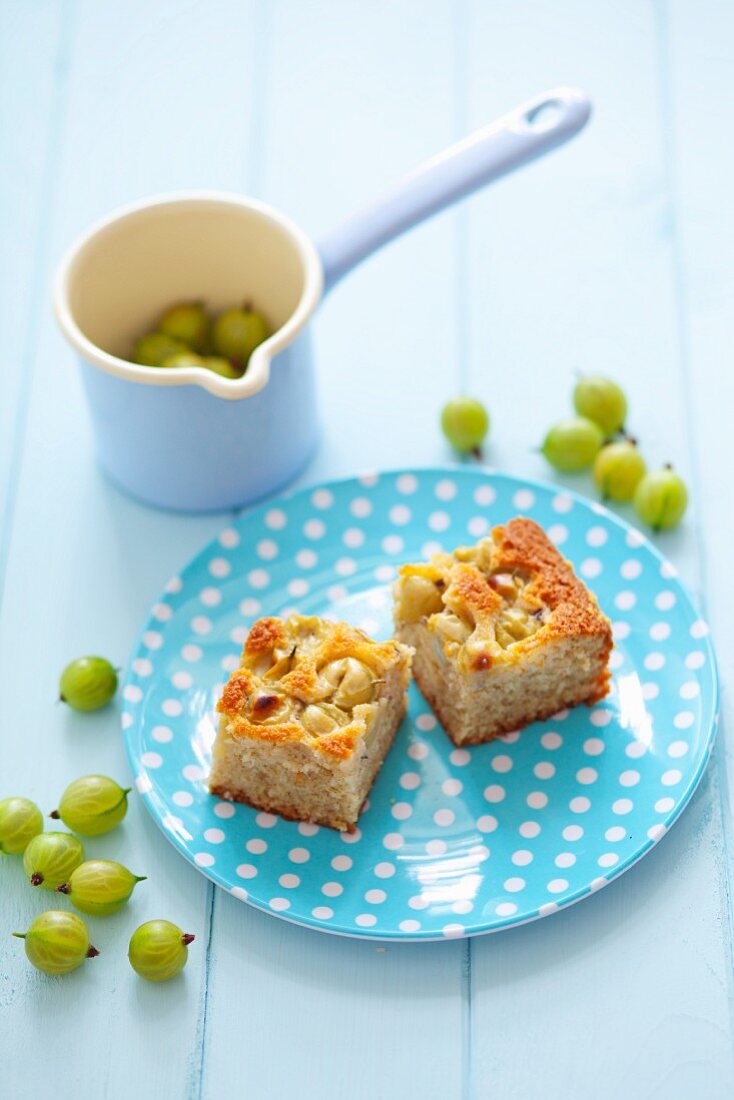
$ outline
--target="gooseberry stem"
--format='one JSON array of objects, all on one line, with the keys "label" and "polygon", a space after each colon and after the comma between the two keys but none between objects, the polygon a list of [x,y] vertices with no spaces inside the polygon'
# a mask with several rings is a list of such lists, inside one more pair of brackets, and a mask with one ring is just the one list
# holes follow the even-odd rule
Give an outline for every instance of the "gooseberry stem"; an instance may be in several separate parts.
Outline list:
[{"label": "gooseberry stem", "polygon": [[471,449],[471,455],[476,461],[481,462],[482,460],[482,452],[480,447],[476,446]]},{"label": "gooseberry stem", "polygon": [[11,934],[13,937],[25,939],[26,938],[26,934],[18,933],[13,933]]},{"label": "gooseberry stem", "polygon": [[93,958],[99,956],[100,952],[95,947],[90,945],[89,949],[88,949],[86,957],[89,958]]},{"label": "gooseberry stem", "polygon": [[49,817],[55,820],[59,820],[60,819],[60,815],[58,810],[53,810],[49,815]]},{"label": "gooseberry stem", "polygon": [[181,938],[181,942],[182,942],[184,946],[187,946],[195,940],[195,935],[191,934],[183,934]]},{"label": "gooseberry stem", "polygon": [[30,882],[32,886],[36,887],[41,885],[44,880],[44,876],[39,872],[34,872],[30,877]]},{"label": "gooseberry stem", "polygon": [[65,894],[63,895],[68,895],[71,891],[71,887],[70,883],[66,882],[61,884],[57,887],[56,886],[56,891]]}]

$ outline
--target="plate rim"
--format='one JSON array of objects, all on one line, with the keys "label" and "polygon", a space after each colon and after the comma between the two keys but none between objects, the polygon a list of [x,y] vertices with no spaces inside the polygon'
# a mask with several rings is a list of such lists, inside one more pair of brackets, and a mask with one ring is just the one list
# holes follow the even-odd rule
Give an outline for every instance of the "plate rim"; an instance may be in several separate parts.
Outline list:
[{"label": "plate rim", "polygon": [[[305,914],[295,917],[252,899],[247,891],[245,897],[232,893],[232,888],[217,875],[215,869],[197,864],[189,850],[177,837],[164,827],[148,791],[138,791],[139,755],[134,752],[133,737],[137,727],[134,720],[126,727],[125,716],[132,713],[124,702],[120,714],[120,723],[126,755],[138,795],[163,836],[190,865],[216,887],[232,897],[267,915],[296,926],[348,939],[389,943],[455,942],[518,928],[565,911],[617,881],[660,843],[684,813],[701,781],[713,754],[720,720],[720,687],[718,666],[710,630],[695,598],[680,576],[677,569],[644,532],[602,504],[565,485],[510,473],[489,465],[460,463],[453,465],[413,465],[383,469],[372,469],[338,478],[323,479],[280,492],[237,512],[221,512],[224,527],[236,526],[279,505],[322,489],[330,490],[350,484],[366,486],[365,479],[414,475],[486,477],[568,498],[611,523],[625,533],[633,532],[660,565],[670,563],[674,571],[668,579],[678,588],[696,619],[706,623],[706,633],[695,641],[708,652],[710,673],[711,705],[710,725],[705,734],[698,766],[672,809],[660,823],[663,832],[587,886],[581,887],[560,905],[550,901],[546,912],[538,911],[519,919],[509,916],[486,926],[465,926],[454,934],[436,934],[432,931],[376,931],[339,927]],[[158,595],[136,635],[125,670],[121,697],[134,674],[133,661],[144,647],[143,638],[147,631],[162,626],[151,612],[173,578],[169,577],[158,591]],[[173,576],[179,578],[218,541],[221,531],[197,549]]]}]

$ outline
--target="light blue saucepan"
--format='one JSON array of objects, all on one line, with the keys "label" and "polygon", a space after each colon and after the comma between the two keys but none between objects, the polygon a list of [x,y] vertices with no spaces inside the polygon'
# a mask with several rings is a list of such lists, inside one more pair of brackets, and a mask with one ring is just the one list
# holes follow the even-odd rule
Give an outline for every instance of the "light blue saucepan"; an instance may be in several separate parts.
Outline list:
[{"label": "light blue saucepan", "polygon": [[[308,323],[324,294],[364,258],[412,226],[473,191],[548,152],[580,132],[590,114],[589,100],[578,90],[559,88],[528,102],[430,160],[377,200],[314,244],[297,226],[268,205],[235,195],[215,192],[185,192],[155,197],[118,211],[86,231],[63,258],[55,283],[55,308],[63,334],[80,355],[100,463],[112,480],[139,499],[160,507],[191,511],[219,510],[247,504],[285,485],[306,463],[318,440],[318,420]],[[251,297],[270,320],[274,333],[253,353],[245,376],[233,381],[198,367],[165,370],[131,364],[126,358],[135,339],[154,326],[161,311],[173,302],[202,298],[216,311]]]}]

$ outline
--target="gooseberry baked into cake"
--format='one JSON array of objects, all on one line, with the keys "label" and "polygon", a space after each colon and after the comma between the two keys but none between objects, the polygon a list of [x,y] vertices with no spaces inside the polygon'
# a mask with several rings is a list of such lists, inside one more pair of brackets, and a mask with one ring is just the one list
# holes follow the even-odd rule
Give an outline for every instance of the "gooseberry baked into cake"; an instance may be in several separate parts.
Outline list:
[{"label": "gooseberry baked into cake", "polygon": [[218,703],[220,721],[213,753],[210,787],[211,793],[289,818],[352,831],[368,793],[388,751],[405,712],[411,657],[410,648],[396,641],[377,643],[356,627],[295,614],[286,620],[269,617],[254,622],[245,643],[239,668],[231,676]]},{"label": "gooseberry baked into cake", "polygon": [[484,742],[581,703],[593,704],[608,692],[608,661],[612,645],[611,625],[598,606],[597,601],[538,525],[527,518],[515,518],[472,546],[434,555],[427,563],[403,565],[395,585],[396,637],[414,649],[413,674],[422,692],[453,742],[459,746]]}]

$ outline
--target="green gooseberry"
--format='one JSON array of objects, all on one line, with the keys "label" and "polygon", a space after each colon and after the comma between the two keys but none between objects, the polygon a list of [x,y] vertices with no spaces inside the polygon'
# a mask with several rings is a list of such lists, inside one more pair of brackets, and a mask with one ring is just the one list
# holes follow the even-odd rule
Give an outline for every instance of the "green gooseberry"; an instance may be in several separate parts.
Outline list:
[{"label": "green gooseberry", "polygon": [[241,366],[221,356],[211,356],[203,359],[203,365],[210,370],[226,378],[235,379],[242,377],[244,372]]},{"label": "green gooseberry", "polygon": [[646,464],[635,443],[630,439],[604,445],[594,460],[593,473],[594,481],[605,499],[611,499],[619,502],[631,500],[638,484],[646,472]]},{"label": "green gooseberry", "polygon": [[172,306],[164,312],[159,321],[158,328],[160,332],[196,351],[202,351],[206,345],[209,329],[209,320],[202,301],[180,303]]},{"label": "green gooseberry", "polygon": [[252,353],[270,334],[267,323],[262,313],[255,311],[248,302],[242,308],[229,310],[218,316],[214,322],[212,332],[212,345],[216,355],[235,361],[244,366]]},{"label": "green gooseberry", "polygon": [[662,469],[645,475],[639,483],[634,496],[634,506],[640,518],[656,531],[672,529],[680,522],[687,508],[688,494],[684,481],[669,465]]},{"label": "green gooseberry", "polygon": [[131,788],[124,789],[114,780],[106,776],[93,774],[81,777],[70,784],[62,794],[58,808],[49,815],[55,819],[61,819],[67,827],[84,836],[95,836],[109,832],[122,822],[127,812],[128,805],[127,798]]},{"label": "green gooseberry", "polygon": [[603,433],[596,423],[584,417],[572,417],[560,421],[551,428],[546,436],[541,449],[548,462],[557,470],[563,472],[577,472],[590,466],[603,444]]},{"label": "green gooseberry", "polygon": [[11,855],[23,853],[32,839],[43,832],[43,819],[40,809],[30,800],[20,797],[10,797],[0,801],[0,853]]},{"label": "green gooseberry", "polygon": [[186,352],[188,350],[185,344],[164,333],[157,332],[146,335],[136,343],[133,355],[134,362],[141,365],[160,367],[164,361],[177,354]]},{"label": "green gooseberry", "polygon": [[68,880],[72,873],[84,860],[84,847],[77,837],[61,832],[40,833],[30,841],[25,850],[23,857],[24,871],[32,886],[41,886],[45,889],[52,890]]},{"label": "green gooseberry", "polygon": [[190,351],[184,351],[176,354],[164,360],[160,366],[164,368],[199,367],[204,367],[205,360],[201,356],[194,352]]},{"label": "green gooseberry", "polygon": [[600,376],[587,376],[580,379],[575,387],[573,397],[575,411],[581,416],[591,420],[599,426],[606,436],[612,436],[624,426],[627,413],[627,401],[624,393],[618,385],[610,379]]},{"label": "green gooseberry", "polygon": [[99,956],[99,951],[90,944],[87,927],[82,919],[69,911],[52,910],[42,913],[34,919],[26,933],[13,933],[14,937],[24,939],[27,958],[36,969],[48,975],[63,975],[75,970],[87,959]]},{"label": "green gooseberry", "polygon": [[58,886],[57,891],[67,895],[75,907],[86,914],[98,916],[109,915],[118,911],[128,902],[137,883],[145,880],[145,876],[135,876],[123,865],[116,861],[104,860],[88,860],[79,865],[71,875],[68,881]]},{"label": "green gooseberry", "polygon": [[95,656],[77,658],[66,666],[61,675],[59,685],[60,700],[77,711],[94,711],[104,706],[113,698],[118,686],[117,672],[110,662],[103,658]]},{"label": "green gooseberry", "polygon": [[475,398],[467,396],[461,396],[451,400],[444,405],[441,414],[441,425],[443,433],[451,446],[461,454],[473,453],[477,455],[490,427],[489,415],[483,404]]},{"label": "green gooseberry", "polygon": [[133,934],[130,941],[128,955],[131,966],[141,977],[153,982],[164,982],[174,977],[185,967],[188,957],[188,945],[195,939],[193,935],[183,933],[179,927],[169,921],[161,920],[151,920],[140,926]]}]

